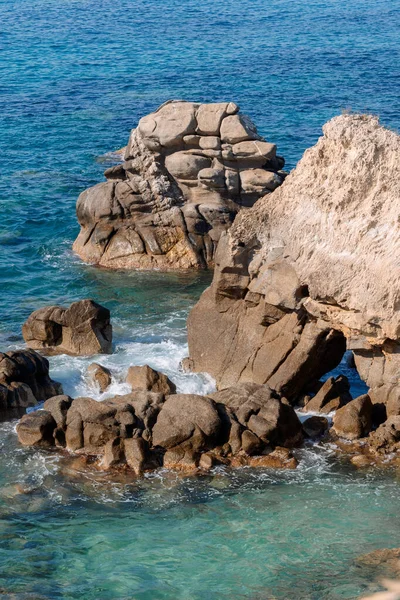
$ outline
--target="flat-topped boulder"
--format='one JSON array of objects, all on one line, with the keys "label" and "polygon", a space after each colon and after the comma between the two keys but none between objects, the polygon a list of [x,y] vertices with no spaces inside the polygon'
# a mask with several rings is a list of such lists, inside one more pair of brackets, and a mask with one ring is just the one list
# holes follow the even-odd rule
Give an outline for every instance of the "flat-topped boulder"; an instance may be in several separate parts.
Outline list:
[{"label": "flat-topped boulder", "polygon": [[[209,372],[221,387],[248,381],[267,384],[295,403],[310,384],[338,364],[346,347],[353,351],[358,372],[369,388],[369,397],[374,406],[391,402],[395,405],[400,393],[400,222],[398,217],[400,198],[400,135],[379,125],[378,118],[364,115],[343,115],[330,120],[323,128],[323,135],[314,147],[307,150],[295,169],[280,187],[238,215],[231,229],[222,235],[218,248],[213,281],[191,313],[188,322],[190,359],[193,370]],[[325,388],[312,404],[319,410],[337,398],[335,409],[349,400]]]},{"label": "flat-topped boulder", "polygon": [[49,363],[47,359],[34,351],[24,349],[0,353],[0,422],[20,417],[25,414],[27,408],[32,407],[48,398],[62,393],[62,385],[49,377]]},{"label": "flat-topped boulder", "polygon": [[49,306],[34,311],[23,325],[22,332],[25,341],[29,347],[50,354],[91,355],[101,353],[112,353],[112,327],[110,321],[110,311],[106,308],[89,299],[85,299],[72,303],[69,308],[57,306]]},{"label": "flat-topped boulder", "polygon": [[85,261],[112,268],[177,270],[212,266],[216,247],[221,234],[229,228],[239,210],[253,205],[256,200],[275,189],[282,183],[285,173],[281,171],[285,161],[276,154],[276,145],[265,140],[259,135],[253,122],[239,111],[239,107],[232,102],[204,104],[182,101],[169,101],[158,108],[155,112],[141,118],[136,128],[132,130],[122,163],[105,170],[106,180],[83,192],[77,200],[77,215],[81,231],[73,246],[75,252]]}]

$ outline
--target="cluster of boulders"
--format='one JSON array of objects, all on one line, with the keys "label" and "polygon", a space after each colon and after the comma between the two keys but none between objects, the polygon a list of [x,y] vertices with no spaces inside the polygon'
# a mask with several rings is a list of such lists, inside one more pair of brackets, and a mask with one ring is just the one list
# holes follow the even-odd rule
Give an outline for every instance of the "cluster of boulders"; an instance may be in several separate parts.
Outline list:
[{"label": "cluster of boulders", "polygon": [[50,354],[90,355],[101,353],[112,353],[112,326],[110,322],[110,311],[89,298],[72,303],[68,308],[57,306],[50,306],[38,309],[31,314],[23,325],[22,332],[25,341],[28,347]]},{"label": "cluster of boulders", "polygon": [[286,174],[282,169],[285,161],[276,154],[276,146],[263,139],[250,119],[239,112],[239,107],[232,102],[204,104],[181,101],[169,101],[150,114],[141,119],[136,129],[132,130],[123,163],[105,170],[106,181],[84,191],[77,201],[77,216],[82,229],[74,244],[74,251],[86,261],[112,268],[159,269],[168,270],[175,269],[204,268],[213,264],[215,249],[222,232],[228,228],[241,208],[252,206],[256,200],[276,189],[282,182]]},{"label": "cluster of boulders", "polygon": [[5,353],[0,353],[0,421],[10,420],[22,416],[28,407],[32,407],[52,396],[63,393],[61,384],[52,380],[49,375],[49,365],[48,360],[32,350],[16,350]]},{"label": "cluster of boulders", "polygon": [[[206,396],[173,393],[164,386],[167,380],[165,375],[159,373],[152,389],[161,381],[167,393],[134,387],[130,394],[118,395],[103,401],[96,401],[87,397],[73,399],[61,394],[45,401],[43,409],[24,415],[17,425],[18,440],[24,445],[49,448],[54,446],[95,458],[101,468],[124,467],[131,469],[137,475],[160,466],[183,470],[208,469],[217,464],[232,465],[247,465],[292,468],[298,464],[289,450],[302,444],[303,428],[294,410],[286,400],[264,385],[244,384]],[[142,382],[146,388],[149,384],[149,380]],[[134,385],[139,384],[136,377]]]}]

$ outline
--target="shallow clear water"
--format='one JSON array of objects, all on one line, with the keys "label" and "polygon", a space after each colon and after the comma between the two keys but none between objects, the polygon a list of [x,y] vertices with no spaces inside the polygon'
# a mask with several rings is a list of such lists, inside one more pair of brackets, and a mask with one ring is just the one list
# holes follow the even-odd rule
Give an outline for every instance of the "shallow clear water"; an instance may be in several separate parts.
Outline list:
[{"label": "shallow clear water", "polygon": [[[78,230],[73,209],[78,193],[100,180],[112,158],[103,155],[124,145],[139,118],[170,98],[210,101],[234,100],[254,119],[263,135],[277,143],[290,169],[318,136],[325,120],[347,108],[378,113],[386,125],[399,128],[399,0],[309,0],[229,0],[163,0],[97,0],[0,0],[0,207],[0,350],[21,346],[21,325],[32,310],[44,305],[91,297],[112,309],[116,353],[97,359],[116,373],[112,391],[124,391],[123,376],[129,365],[147,363],[168,373],[182,391],[205,392],[214,385],[207,376],[182,374],[177,365],[186,352],[185,316],[211,278],[208,274],[112,273],[82,264],[69,250]],[[124,599],[293,598],[332,599],[357,597],[375,576],[354,566],[356,555],[383,546],[399,546],[398,505],[399,490],[396,473],[358,472],[318,448],[303,451],[297,472],[277,473],[244,469],[195,480],[160,472],[140,482],[109,482],[104,475],[79,472],[80,467],[54,455],[18,447],[13,423],[0,427],[0,596],[6,598]],[[52,373],[71,395],[98,393],[86,384],[83,373],[91,359],[62,357],[51,358]],[[361,393],[363,386],[352,376],[353,394]]]}]

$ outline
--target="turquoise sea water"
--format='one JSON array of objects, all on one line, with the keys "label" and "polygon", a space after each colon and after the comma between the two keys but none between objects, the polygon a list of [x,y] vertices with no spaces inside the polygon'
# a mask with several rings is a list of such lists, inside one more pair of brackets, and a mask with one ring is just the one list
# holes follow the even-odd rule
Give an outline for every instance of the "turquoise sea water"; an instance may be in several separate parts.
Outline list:
[{"label": "turquoise sea water", "polygon": [[[112,391],[124,391],[121,379],[129,365],[147,363],[168,373],[183,391],[203,392],[212,388],[214,382],[205,376],[180,374],[179,361],[186,353],[185,316],[211,278],[209,274],[112,273],[85,265],[70,252],[78,230],[73,206],[80,191],[100,180],[111,159],[104,154],[123,146],[139,118],[170,98],[210,101],[234,100],[252,117],[266,138],[277,143],[290,169],[319,135],[323,122],[345,109],[374,112],[389,126],[399,128],[399,0],[268,0],[163,0],[62,0],[0,0],[0,286],[0,350],[22,346],[21,324],[31,311],[50,302],[66,303],[89,296],[109,307],[113,314],[115,353],[98,359],[116,373]],[[354,557],[378,547],[400,546],[399,489],[396,473],[358,472],[317,447],[302,451],[299,470],[285,474],[244,469],[195,480],[158,472],[140,483],[108,482],[103,474],[86,473],[57,456],[18,447],[13,423],[0,426],[0,598],[123,600],[238,598],[290,600],[356,598],[373,584],[374,574],[354,566]],[[52,373],[72,396],[91,392],[83,376],[90,359],[61,357],[51,359]],[[362,388],[353,378],[354,394]]]}]

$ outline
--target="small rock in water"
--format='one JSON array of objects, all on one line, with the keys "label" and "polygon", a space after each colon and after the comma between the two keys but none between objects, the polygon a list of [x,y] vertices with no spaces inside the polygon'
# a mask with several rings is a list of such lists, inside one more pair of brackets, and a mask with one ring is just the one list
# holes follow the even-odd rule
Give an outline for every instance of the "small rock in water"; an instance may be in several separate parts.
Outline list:
[{"label": "small rock in water", "polygon": [[45,351],[49,354],[91,355],[101,353],[112,353],[112,327],[110,321],[110,311],[92,300],[87,299],[72,303],[68,309],[57,306],[51,306],[39,309],[32,313],[22,327],[22,333],[28,347]]},{"label": "small rock in water", "polygon": [[139,389],[159,393],[167,394],[176,394],[176,385],[164,374],[151,368],[150,366],[145,365],[143,366],[131,366],[128,370],[126,381],[131,386],[132,390]]},{"label": "small rock in water", "polygon": [[110,385],[112,381],[112,376],[110,370],[103,366],[96,363],[93,363],[88,366],[87,373],[92,383],[96,384],[101,392],[105,392]]}]

